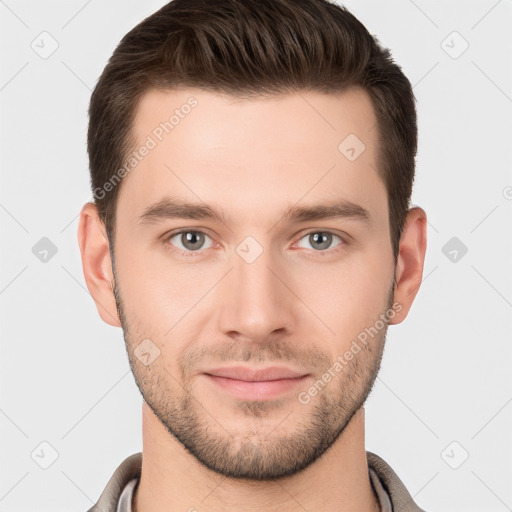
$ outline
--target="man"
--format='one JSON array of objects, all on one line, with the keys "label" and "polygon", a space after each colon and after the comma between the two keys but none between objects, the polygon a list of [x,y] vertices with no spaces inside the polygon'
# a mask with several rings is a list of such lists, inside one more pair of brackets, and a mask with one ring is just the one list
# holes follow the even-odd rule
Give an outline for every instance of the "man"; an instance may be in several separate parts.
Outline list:
[{"label": "man", "polygon": [[426,246],[426,214],[420,207],[409,208],[417,143],[416,111],[410,83],[387,52],[347,10],[325,0],[173,0],[128,33],[115,50],[91,97],[88,145],[94,201],[82,208],[78,236],[86,282],[104,322],[122,327],[131,368],[143,398],[143,452],[128,457],[115,472],[92,511],[142,512],[201,511],[421,511],[386,461],[364,449],[364,404],[379,370],[388,325],[404,321],[421,283]]}]

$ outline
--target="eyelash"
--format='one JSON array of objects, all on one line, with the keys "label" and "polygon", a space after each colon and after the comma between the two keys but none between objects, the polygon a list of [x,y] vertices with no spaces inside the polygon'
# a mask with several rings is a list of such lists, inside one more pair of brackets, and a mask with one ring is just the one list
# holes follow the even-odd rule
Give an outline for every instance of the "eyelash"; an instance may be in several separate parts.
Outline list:
[{"label": "eyelash", "polygon": [[[165,246],[174,253],[176,253],[180,256],[187,258],[193,258],[202,256],[204,251],[209,249],[202,249],[195,251],[185,251],[175,248],[169,243],[170,239],[182,233],[194,232],[195,233],[200,233],[210,238],[208,234],[198,229],[187,229],[185,228],[165,235],[164,240]],[[332,249],[313,251],[318,253],[318,257],[328,253],[335,253],[343,249],[348,243],[346,238],[334,232],[326,230],[320,230],[312,230],[302,235],[298,240],[299,241],[308,236],[315,233],[325,233],[330,234],[340,239],[340,243]]]}]

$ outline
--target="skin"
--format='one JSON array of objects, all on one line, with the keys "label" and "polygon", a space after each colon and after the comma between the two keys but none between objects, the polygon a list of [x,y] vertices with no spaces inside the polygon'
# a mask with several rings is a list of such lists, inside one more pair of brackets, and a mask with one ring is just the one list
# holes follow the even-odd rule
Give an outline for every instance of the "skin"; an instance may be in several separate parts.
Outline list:
[{"label": "skin", "polygon": [[[305,92],[246,100],[193,89],[146,92],[139,105],[133,127],[138,148],[159,124],[193,95],[199,103],[123,180],[118,198],[114,269],[105,229],[92,202],[85,204],[81,212],[78,236],[86,284],[105,323],[122,327],[133,374],[143,396],[143,460],[141,480],[133,502],[134,511],[155,512],[186,510],[215,511],[379,511],[370,482],[364,444],[364,402],[377,375],[385,342],[387,323],[325,386],[305,404],[297,396],[309,389],[350,346],[355,338],[395,304],[389,325],[404,321],[421,284],[426,246],[426,213],[417,206],[408,212],[395,268],[391,246],[386,187],[377,172],[376,117],[367,92],[356,87],[339,94]],[[271,399],[239,399],[215,385],[202,373],[211,368],[238,365],[254,367],[283,366],[308,374],[307,382]],[[151,223],[138,220],[146,209],[166,197],[222,208],[225,220],[166,218]],[[340,200],[350,201],[367,210],[370,221],[348,217],[289,222],[282,214],[290,206],[310,206]],[[366,145],[358,159],[350,162],[337,147],[352,132]],[[242,243],[248,235],[254,238],[263,252],[250,263],[237,252],[237,247],[254,250]],[[136,355],[137,347],[148,338],[157,357],[146,366]],[[175,231],[184,228],[207,235],[190,243]],[[308,235],[332,233],[325,245]]]}]

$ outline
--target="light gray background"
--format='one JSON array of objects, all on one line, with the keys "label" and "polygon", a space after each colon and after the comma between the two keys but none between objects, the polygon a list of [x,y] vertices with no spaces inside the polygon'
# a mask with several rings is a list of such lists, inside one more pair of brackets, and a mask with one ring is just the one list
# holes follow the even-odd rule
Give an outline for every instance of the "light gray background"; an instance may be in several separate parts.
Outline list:
[{"label": "light gray background", "polygon": [[[512,511],[512,397],[511,366],[512,250],[512,137],[512,1],[351,0],[345,4],[392,53],[412,83],[418,103],[420,140],[413,202],[426,209],[429,221],[428,246],[423,285],[406,322],[390,328],[382,371],[367,404],[367,448],[383,456],[397,472],[419,504],[428,511]],[[121,331],[103,323],[85,286],[76,236],[80,207],[91,198],[86,151],[87,108],[91,90],[116,44],[129,29],[166,2],[162,1],[92,0],[54,1],[0,0],[1,40],[0,95],[1,108],[0,263],[1,392],[0,417],[1,441],[0,512],[86,510],[95,502],[117,465],[127,456],[141,449],[141,397],[130,373]],[[42,263],[31,250],[45,236],[57,247],[57,253]],[[469,250],[455,261],[444,247],[453,236]],[[44,59],[56,40],[56,52]]]}]

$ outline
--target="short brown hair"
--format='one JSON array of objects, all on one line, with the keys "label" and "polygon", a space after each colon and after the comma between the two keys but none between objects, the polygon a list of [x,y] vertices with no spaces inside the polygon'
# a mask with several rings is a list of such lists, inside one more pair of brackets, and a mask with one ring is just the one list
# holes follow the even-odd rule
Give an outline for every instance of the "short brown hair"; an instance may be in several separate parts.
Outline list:
[{"label": "short brown hair", "polygon": [[100,217],[106,227],[112,250],[115,232],[115,218],[117,199],[121,183],[105,192],[104,186],[123,165],[126,155],[134,148],[133,123],[139,100],[144,93],[153,88],[168,89],[179,87],[192,87],[244,97],[310,90],[324,93],[339,92],[350,86],[361,86],[370,94],[378,124],[378,170],[387,188],[392,249],[396,262],[399,242],[409,205],[414,177],[417,146],[417,128],[415,102],[411,84],[389,53],[346,8],[324,0],[172,0],[125,35],[113,53],[92,94],[89,110],[88,147],[92,190]]}]

